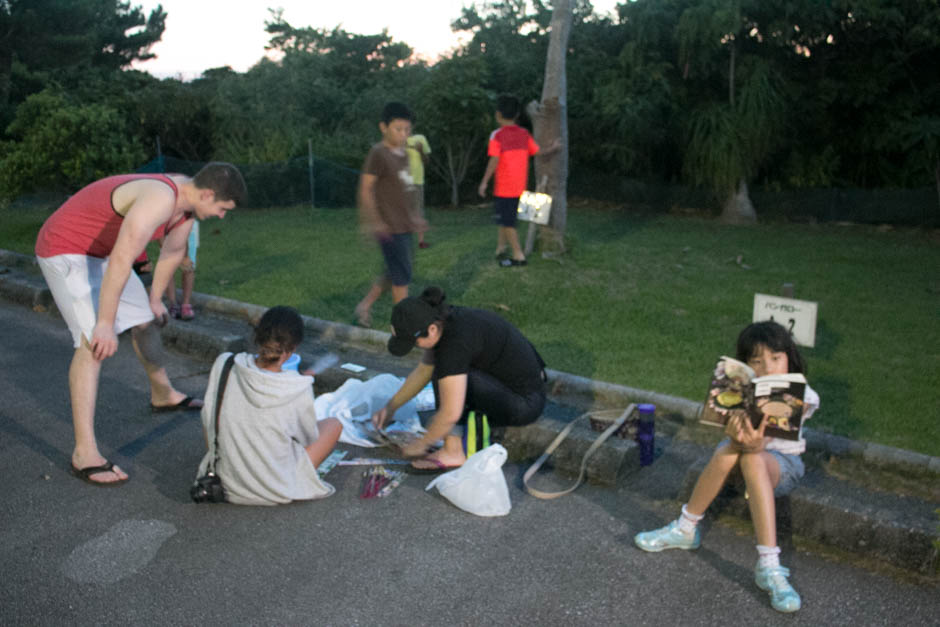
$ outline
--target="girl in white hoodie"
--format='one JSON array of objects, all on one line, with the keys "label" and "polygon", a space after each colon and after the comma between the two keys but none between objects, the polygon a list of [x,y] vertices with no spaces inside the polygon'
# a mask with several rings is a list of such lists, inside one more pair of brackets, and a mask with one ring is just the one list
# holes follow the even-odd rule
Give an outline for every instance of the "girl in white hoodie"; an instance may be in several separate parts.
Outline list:
[{"label": "girl in white hoodie", "polygon": [[[336,490],[318,476],[316,468],[332,451],[341,433],[341,423],[333,417],[318,421],[314,409],[313,378],[293,370],[282,371],[281,367],[303,339],[303,322],[295,309],[277,305],[263,315],[255,330],[256,355],[241,353],[237,354],[225,388],[219,421],[218,456],[215,472],[221,479],[227,501],[236,504],[272,505],[329,496]],[[215,362],[210,374],[202,420],[210,447],[200,466],[198,476],[203,476],[215,454],[211,446],[215,439],[215,405],[220,373],[230,353],[222,353]]]}]

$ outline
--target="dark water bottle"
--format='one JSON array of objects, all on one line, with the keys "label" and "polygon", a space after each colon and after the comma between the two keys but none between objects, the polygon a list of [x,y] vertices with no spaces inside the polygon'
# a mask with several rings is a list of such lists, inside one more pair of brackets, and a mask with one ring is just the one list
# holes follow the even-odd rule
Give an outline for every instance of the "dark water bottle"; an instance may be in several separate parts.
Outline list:
[{"label": "dark water bottle", "polygon": [[654,423],[655,405],[651,404],[638,404],[637,408],[639,415],[637,426],[636,440],[639,444],[640,466],[646,466],[652,464],[654,457]]}]

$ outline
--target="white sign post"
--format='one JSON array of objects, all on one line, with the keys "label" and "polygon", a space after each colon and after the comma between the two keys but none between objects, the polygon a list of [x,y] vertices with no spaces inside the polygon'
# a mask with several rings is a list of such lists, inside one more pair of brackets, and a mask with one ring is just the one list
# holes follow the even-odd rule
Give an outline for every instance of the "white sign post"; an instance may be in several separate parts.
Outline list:
[{"label": "white sign post", "polygon": [[777,322],[786,328],[791,334],[797,344],[814,348],[817,316],[817,303],[778,296],[756,293],[754,299],[753,318],[754,322],[769,320]]}]

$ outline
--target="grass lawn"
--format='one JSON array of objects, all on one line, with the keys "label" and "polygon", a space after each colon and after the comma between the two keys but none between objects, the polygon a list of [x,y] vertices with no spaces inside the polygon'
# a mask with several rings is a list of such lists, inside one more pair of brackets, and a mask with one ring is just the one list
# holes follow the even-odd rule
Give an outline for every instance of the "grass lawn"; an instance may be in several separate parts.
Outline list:
[{"label": "grass lawn", "polygon": [[[935,235],[910,228],[882,231],[874,227],[772,223],[736,228],[698,217],[573,208],[569,212],[569,253],[560,262],[533,257],[526,268],[499,269],[492,257],[496,238],[487,207],[429,211],[431,249],[417,251],[413,294],[429,283],[443,285],[452,303],[494,309],[520,327],[554,369],[697,400],[704,396],[713,364],[720,354],[733,354],[736,333],[750,321],[754,292],[779,294],[783,282],[795,283],[795,297],[819,302],[816,348],[804,349],[809,366],[808,380],[821,393],[822,407],[810,426],[852,437],[940,456],[940,248]],[[358,238],[354,211],[299,208],[236,211],[223,220],[203,223],[196,290],[263,305],[288,304],[319,318],[351,322],[353,309],[380,268],[378,251]],[[31,253],[36,231],[48,212],[4,210],[0,247]],[[387,321],[392,306],[386,296],[373,311],[375,321]]]}]

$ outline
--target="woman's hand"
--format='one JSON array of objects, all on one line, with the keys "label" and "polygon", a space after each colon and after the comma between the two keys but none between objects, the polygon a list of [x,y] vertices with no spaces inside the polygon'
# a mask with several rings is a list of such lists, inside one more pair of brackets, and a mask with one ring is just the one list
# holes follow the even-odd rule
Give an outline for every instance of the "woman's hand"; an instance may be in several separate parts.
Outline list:
[{"label": "woman's hand", "polygon": [[377,430],[381,430],[384,426],[388,419],[389,415],[388,410],[386,405],[381,408],[372,415],[371,421],[373,425]]},{"label": "woman's hand", "polygon": [[726,426],[725,433],[730,437],[735,448],[741,452],[751,453],[760,452],[764,447],[764,434],[767,422],[766,414],[756,430],[751,423],[750,419],[736,414],[730,418]]},{"label": "woman's hand", "polygon": [[403,457],[410,458],[422,457],[428,454],[429,447],[422,437],[401,446],[401,453]]}]

